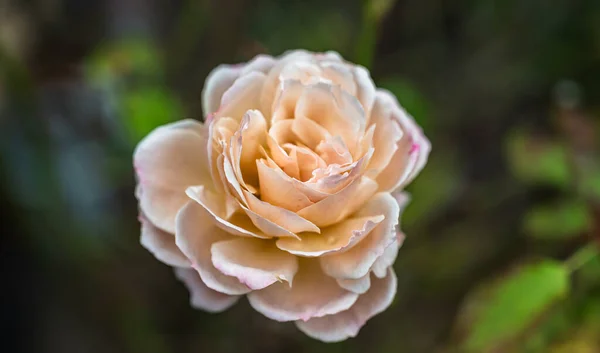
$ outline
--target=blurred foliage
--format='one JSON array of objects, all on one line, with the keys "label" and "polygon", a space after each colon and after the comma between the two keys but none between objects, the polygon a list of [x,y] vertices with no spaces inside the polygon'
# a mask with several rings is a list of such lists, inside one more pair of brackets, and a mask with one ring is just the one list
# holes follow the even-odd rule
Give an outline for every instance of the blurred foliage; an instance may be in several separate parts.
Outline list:
[{"label": "blurred foliage", "polygon": [[565,297],[568,291],[569,275],[568,270],[560,263],[549,261],[544,261],[540,263],[522,266],[506,277],[499,280],[491,286],[484,286],[481,293],[476,292],[481,298],[475,303],[469,303],[471,312],[463,315],[472,316],[464,346],[468,352],[496,351],[508,341],[513,340],[520,335],[556,301]]},{"label": "blurred foliage", "polygon": [[569,184],[570,180],[570,174],[566,147],[559,143],[545,138],[536,136],[531,133],[524,130],[517,130],[508,136],[508,160],[515,175],[524,181],[531,183],[545,183],[557,186],[565,186]]},{"label": "blurred foliage", "polygon": [[555,205],[546,204],[534,207],[527,212],[524,217],[524,231],[534,237],[542,239],[558,239],[573,236],[577,236],[590,230],[592,223],[591,217],[585,202],[574,200],[561,200]]},{"label": "blurred foliage", "polygon": [[[7,244],[0,248],[7,288],[2,317],[7,338],[1,351],[14,352],[325,352],[468,352],[583,353],[600,351],[600,258],[596,244],[600,242],[600,4],[597,0],[524,1],[348,0],[242,0],[156,1],[0,0],[0,193]],[[190,309],[188,294],[168,269],[140,246],[131,156],[135,144],[156,126],[187,117],[202,120],[200,97],[204,78],[217,64],[247,61],[258,53],[278,54],[296,48],[339,51],[343,56],[370,69],[376,84],[392,92],[431,138],[433,149],[426,169],[408,188],[412,199],[401,220],[407,238],[395,266],[400,287],[392,308],[369,321],[356,339],[328,345],[305,338],[290,324],[275,323],[258,315],[243,301],[224,314],[212,315]]]}]

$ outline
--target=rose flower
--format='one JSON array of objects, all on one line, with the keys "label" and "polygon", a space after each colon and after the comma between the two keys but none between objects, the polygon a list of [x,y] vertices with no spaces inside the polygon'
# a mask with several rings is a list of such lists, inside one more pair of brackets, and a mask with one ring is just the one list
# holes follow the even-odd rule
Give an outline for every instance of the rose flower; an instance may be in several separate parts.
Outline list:
[{"label": "rose flower", "polygon": [[141,243],[161,261],[174,267],[176,275],[190,289],[192,306],[211,312],[224,311],[245,294],[254,310],[276,321],[294,321],[299,329],[311,337],[328,342],[354,337],[367,320],[386,309],[393,300],[398,284],[392,267],[404,237],[398,228],[399,218],[407,198],[401,191],[424,168],[431,146],[420,129],[389,92],[376,88],[366,68],[345,62],[336,52],[316,53],[293,51],[276,58],[260,55],[246,64],[218,66],[207,78],[202,96],[203,110],[208,114],[204,122],[185,120],[157,128],[139,143],[133,156],[139,183],[136,191],[142,220]]}]

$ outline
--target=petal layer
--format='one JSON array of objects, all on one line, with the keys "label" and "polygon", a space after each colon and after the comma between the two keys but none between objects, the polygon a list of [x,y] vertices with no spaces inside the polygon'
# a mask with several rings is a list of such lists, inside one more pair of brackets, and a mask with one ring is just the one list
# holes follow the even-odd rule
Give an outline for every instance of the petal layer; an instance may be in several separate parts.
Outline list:
[{"label": "petal layer", "polygon": [[233,296],[217,292],[207,287],[194,269],[188,268],[175,268],[174,271],[177,278],[182,281],[190,293],[190,303],[192,307],[212,313],[216,313],[224,311],[233,305],[239,300],[240,296]]},{"label": "petal layer", "polygon": [[253,290],[258,290],[280,281],[285,281],[291,284],[298,269],[298,262],[295,256],[278,250],[271,241],[262,240],[250,238],[237,238],[229,240],[217,242],[212,245],[211,249],[213,265],[224,274],[230,276],[238,278],[239,281]]},{"label": "petal layer", "polygon": [[350,309],[334,315],[325,316],[320,318],[314,318],[307,321],[297,321],[296,324],[299,329],[310,337],[326,342],[338,342],[357,335],[361,327],[371,318],[387,309],[393,301],[397,288],[397,278],[391,268],[384,279],[373,278],[370,289],[364,294],[360,296],[356,302]]},{"label": "petal layer", "polygon": [[357,294],[342,289],[333,278],[325,275],[319,268],[318,264],[311,260],[305,260],[300,263],[300,268],[291,287],[283,283],[276,283],[262,290],[249,293],[248,298],[252,307],[259,312],[269,318],[278,321],[308,320],[312,318],[333,314],[350,308],[358,298]]},{"label": "petal layer", "polygon": [[192,262],[192,266],[198,273],[203,282],[210,288],[221,293],[232,295],[238,295],[248,293],[251,289],[240,282],[237,278],[225,275],[214,267],[211,258],[211,247],[213,243],[229,240],[232,236],[213,225],[208,212],[194,201],[190,201],[185,205],[177,216],[177,221],[176,244],[181,250]]}]

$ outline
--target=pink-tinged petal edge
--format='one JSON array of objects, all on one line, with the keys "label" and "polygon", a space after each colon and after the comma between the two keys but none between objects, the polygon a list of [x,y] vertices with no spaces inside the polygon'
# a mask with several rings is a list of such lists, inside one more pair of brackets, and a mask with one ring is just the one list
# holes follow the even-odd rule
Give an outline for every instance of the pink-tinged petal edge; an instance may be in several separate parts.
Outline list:
[{"label": "pink-tinged petal edge", "polygon": [[351,337],[355,337],[368,320],[374,316],[386,310],[392,303],[396,293],[397,287],[397,279],[392,269],[390,268],[385,278],[381,279],[374,277],[370,288],[365,294],[361,295],[353,306],[348,310],[332,315],[311,319],[307,321],[296,321],[296,326],[304,333],[313,338],[326,342],[339,342]]},{"label": "pink-tinged petal edge", "polygon": [[190,268],[175,268],[174,270],[176,278],[183,282],[183,283],[190,293],[190,303],[192,307],[212,313],[216,313],[224,311],[233,305],[239,300],[240,296],[233,296],[225,294],[212,290],[204,284],[196,271]]}]

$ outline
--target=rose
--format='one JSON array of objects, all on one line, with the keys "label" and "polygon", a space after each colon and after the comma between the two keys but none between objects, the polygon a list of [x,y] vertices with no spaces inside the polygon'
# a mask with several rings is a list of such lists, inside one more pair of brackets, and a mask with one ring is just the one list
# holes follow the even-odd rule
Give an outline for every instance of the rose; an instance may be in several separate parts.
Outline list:
[{"label": "rose", "polygon": [[392,266],[404,236],[395,228],[407,197],[400,192],[425,165],[431,146],[420,129],[389,92],[376,89],[366,69],[346,62],[336,53],[315,54],[303,51],[294,51],[277,58],[261,55],[244,65],[217,67],[207,78],[202,96],[204,112],[210,112],[204,124],[189,119],[157,128],[138,144],[134,157],[139,182],[137,191],[142,221],[141,243],[160,260],[176,268],[176,274],[190,289],[192,306],[212,312],[223,311],[246,294],[252,307],[269,318],[279,321],[293,321],[307,335],[325,341],[339,341],[355,335],[367,320],[388,307],[396,293],[396,279]]}]

